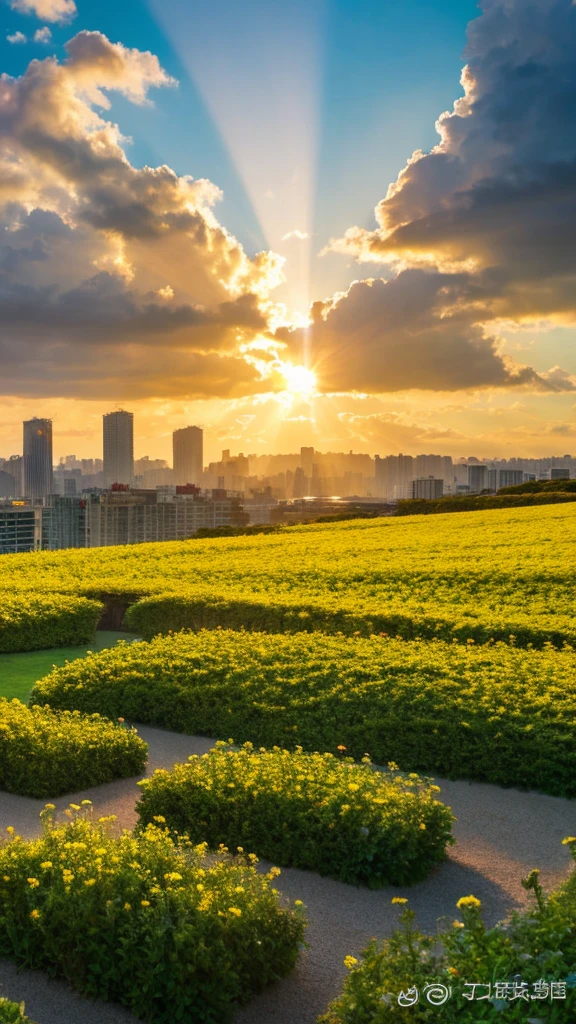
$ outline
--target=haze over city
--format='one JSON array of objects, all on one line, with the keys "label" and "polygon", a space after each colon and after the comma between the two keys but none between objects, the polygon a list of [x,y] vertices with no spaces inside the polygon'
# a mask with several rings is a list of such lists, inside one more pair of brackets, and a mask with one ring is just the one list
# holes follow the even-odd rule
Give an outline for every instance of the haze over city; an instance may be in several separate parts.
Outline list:
[{"label": "haze over city", "polygon": [[21,452],[21,421],[36,416],[54,420],[55,456],[99,457],[102,414],[122,404],[136,413],[135,455],[169,459],[172,430],[193,423],[204,427],[207,460],[218,459],[223,448],[253,453],[296,452],[306,444],[323,451],[534,457],[568,453],[576,431],[574,131],[576,8],[567,0],[524,2],[406,1],[401,5],[319,0],[235,5],[226,0],[193,8],[182,1],[7,0],[2,9],[0,112],[1,133],[0,456]]}]

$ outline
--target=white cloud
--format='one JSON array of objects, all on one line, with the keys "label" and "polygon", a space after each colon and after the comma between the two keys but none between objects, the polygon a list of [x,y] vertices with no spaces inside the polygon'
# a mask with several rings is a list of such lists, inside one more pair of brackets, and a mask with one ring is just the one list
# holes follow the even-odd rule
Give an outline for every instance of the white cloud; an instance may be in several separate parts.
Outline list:
[{"label": "white cloud", "polygon": [[15,33],[7,35],[7,41],[12,44],[22,44],[27,43],[27,36],[20,31],[16,31]]},{"label": "white cloud", "polygon": [[74,18],[77,13],[77,9],[74,0],[10,0],[10,4],[12,9],[24,14],[34,14],[40,19],[44,21],[63,23],[68,22]]},{"label": "white cloud", "polygon": [[50,29],[47,25],[35,31],[34,36],[34,42],[47,45],[52,41],[52,34]]},{"label": "white cloud", "polygon": [[309,235],[308,233],[299,229],[295,229],[285,234],[282,238],[282,241],[286,241],[294,239],[297,240],[304,240],[308,239]]}]

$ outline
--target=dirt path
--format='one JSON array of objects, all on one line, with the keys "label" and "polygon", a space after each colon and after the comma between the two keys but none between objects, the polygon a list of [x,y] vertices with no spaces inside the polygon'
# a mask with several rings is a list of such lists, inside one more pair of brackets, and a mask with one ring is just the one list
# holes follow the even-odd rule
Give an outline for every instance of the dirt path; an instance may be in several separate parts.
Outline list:
[{"label": "dirt path", "polygon": [[[453,832],[457,840],[447,861],[426,880],[411,889],[373,891],[353,887],[307,872],[284,868],[276,886],[291,899],[302,899],[307,906],[309,923],[307,938],[311,946],[290,978],[269,989],[238,1014],[236,1024],[312,1024],[339,990],[344,973],[343,956],[359,953],[370,937],[388,935],[397,918],[397,908],[391,907],[391,895],[408,895],[422,928],[435,931],[438,917],[452,919],[457,898],[472,893],[482,900],[487,923],[493,923],[513,908],[525,904],[527,896],[519,881],[532,867],[541,867],[543,884],[549,888],[566,876],[572,860],[561,838],[576,831],[576,802],[529,792],[525,793],[477,783],[438,780],[442,800],[451,806],[457,818]],[[0,961],[1,994],[26,1002],[27,1013],[40,1024],[134,1024],[134,1017],[117,1006],[91,1003],[71,993],[64,984],[47,980],[42,973],[18,972],[10,962]],[[53,801],[59,810],[86,797],[92,800],[98,815],[115,813],[124,828],[135,824],[134,804],[139,792],[134,780],[122,780]],[[205,753],[212,744],[210,740],[143,727],[138,731],[149,744],[149,773],[156,767],[169,767],[193,753]],[[37,834],[42,801],[0,793],[0,830],[12,824],[22,836],[31,837]]]}]

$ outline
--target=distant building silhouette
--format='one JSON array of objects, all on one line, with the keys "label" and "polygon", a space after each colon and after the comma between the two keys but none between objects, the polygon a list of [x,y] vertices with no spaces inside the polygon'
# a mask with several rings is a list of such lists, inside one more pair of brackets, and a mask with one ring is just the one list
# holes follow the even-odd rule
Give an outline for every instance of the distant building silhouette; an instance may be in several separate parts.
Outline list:
[{"label": "distant building silhouette", "polygon": [[32,498],[47,498],[53,491],[52,421],[48,419],[34,418],[23,423],[23,492],[25,497]]},{"label": "distant building silhouette", "polygon": [[178,429],[173,432],[173,461],[174,483],[178,485],[192,484],[199,485],[202,479],[203,467],[203,430],[196,426],[190,426]]},{"label": "distant building silhouette", "polygon": [[115,483],[132,484],[134,471],[134,445],[133,440],[134,418],[132,413],[121,410],[103,415],[103,442],[104,482],[106,487],[110,487]]}]

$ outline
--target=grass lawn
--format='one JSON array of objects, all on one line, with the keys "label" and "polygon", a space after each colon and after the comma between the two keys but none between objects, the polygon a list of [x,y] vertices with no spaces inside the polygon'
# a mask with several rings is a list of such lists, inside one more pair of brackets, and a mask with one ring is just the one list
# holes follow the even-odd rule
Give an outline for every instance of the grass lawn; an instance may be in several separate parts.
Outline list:
[{"label": "grass lawn", "polygon": [[34,682],[50,672],[53,666],[62,666],[65,662],[84,657],[88,650],[97,651],[114,646],[118,640],[137,640],[136,634],[110,631],[98,631],[92,642],[86,645],[0,655],[0,697],[17,698],[26,703]]}]

